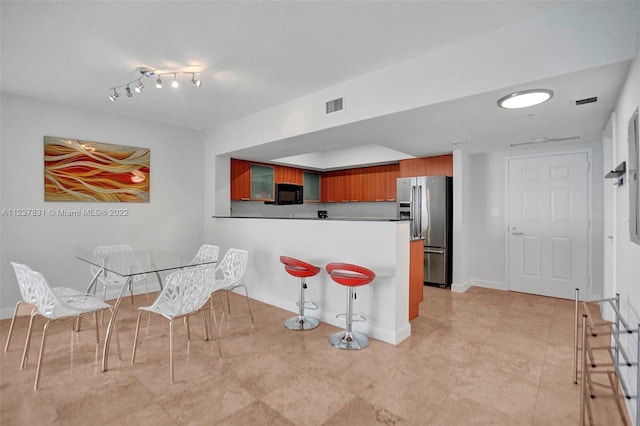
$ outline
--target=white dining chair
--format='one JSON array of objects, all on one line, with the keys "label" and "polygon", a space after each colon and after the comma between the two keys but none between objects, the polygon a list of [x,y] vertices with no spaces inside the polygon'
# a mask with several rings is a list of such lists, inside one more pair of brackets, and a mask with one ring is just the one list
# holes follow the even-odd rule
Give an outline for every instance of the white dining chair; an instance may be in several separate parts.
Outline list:
[{"label": "white dining chair", "polygon": [[[130,269],[134,271],[143,271],[139,260],[136,256],[130,245],[126,244],[118,245],[99,246],[94,249],[93,255],[94,261],[104,257],[106,266],[118,270],[127,271]],[[97,278],[97,282],[103,286],[103,300],[106,300],[106,294],[108,286],[117,286],[121,287],[126,284],[128,277],[124,277],[106,270],[100,273]],[[144,280],[147,295],[149,292],[145,274],[138,274],[133,276],[129,284],[129,290],[132,302],[133,304],[133,284]],[[97,275],[101,268],[92,264],[90,268],[92,276]],[[95,295],[97,285],[92,293]]]},{"label": "white dining chair", "polygon": [[[159,315],[169,320],[169,345],[170,367],[170,382],[174,383],[174,352],[173,348],[174,332],[174,319],[185,318],[200,312],[202,317],[205,340],[211,340],[208,324],[204,310],[209,309],[206,303],[212,292],[212,276],[214,266],[204,266],[187,268],[183,270],[174,272],[169,275],[165,286],[153,304],[149,306],[139,307],[131,361],[132,366],[135,362],[141,317],[143,312],[147,312]],[[190,341],[190,333],[187,321],[187,337]]]},{"label": "white dining chair", "polygon": [[37,390],[40,379],[48,329],[51,323],[56,321],[73,320],[89,314],[93,314],[95,326],[96,341],[99,345],[100,339],[97,313],[106,310],[111,311],[111,306],[89,295],[82,293],[66,297],[64,301],[54,292],[42,274],[33,270],[27,265],[11,262],[24,301],[34,306],[31,313],[21,364],[21,370],[27,365],[34,319],[38,314],[46,319],[43,330],[34,386],[34,390]]},{"label": "white dining chair", "polygon": [[[228,292],[240,287],[244,289],[253,328],[255,324],[251,305],[246,285],[242,284],[242,280],[246,271],[248,260],[248,251],[234,248],[228,249],[223,258],[217,265],[215,271],[215,278],[214,291],[223,290],[227,292],[227,313],[230,319],[231,312],[230,305],[230,300]],[[223,317],[224,315],[224,305],[223,307]]]},{"label": "white dining chair", "polygon": [[200,263],[205,262],[214,262],[218,260],[219,252],[219,247],[214,245],[206,244],[202,244],[198,251],[190,263],[191,265]]},{"label": "white dining chair", "polygon": [[[34,305],[25,300],[25,296],[21,287],[19,285],[22,298],[21,300],[17,302],[14,311],[13,317],[12,317],[4,350],[4,352],[8,352],[12,338],[15,322],[22,307],[28,305],[33,313],[33,309],[36,309]],[[63,287],[52,287],[51,290],[58,298],[64,302],[75,299],[80,296],[80,297],[85,295],[85,293],[71,288]]]}]

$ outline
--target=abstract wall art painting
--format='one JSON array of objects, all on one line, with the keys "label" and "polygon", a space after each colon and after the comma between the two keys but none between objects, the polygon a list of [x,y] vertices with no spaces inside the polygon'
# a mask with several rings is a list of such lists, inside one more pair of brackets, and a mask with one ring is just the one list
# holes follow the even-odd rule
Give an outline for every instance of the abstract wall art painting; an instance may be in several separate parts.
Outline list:
[{"label": "abstract wall art painting", "polygon": [[44,175],[45,201],[115,202],[148,202],[150,183],[150,150],[146,148],[133,147],[86,141],[65,138],[44,136]]}]

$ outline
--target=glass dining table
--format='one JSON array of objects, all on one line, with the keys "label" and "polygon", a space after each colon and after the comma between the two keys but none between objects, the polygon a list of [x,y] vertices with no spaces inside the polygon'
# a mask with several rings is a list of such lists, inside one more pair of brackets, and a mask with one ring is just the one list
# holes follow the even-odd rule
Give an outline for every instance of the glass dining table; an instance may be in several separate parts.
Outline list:
[{"label": "glass dining table", "polygon": [[107,371],[110,343],[121,302],[126,290],[131,288],[133,282],[144,278],[148,275],[155,275],[162,290],[163,282],[161,274],[183,269],[215,264],[218,261],[193,260],[193,254],[187,255],[166,250],[133,250],[102,254],[84,253],[77,254],[76,258],[89,264],[93,275],[86,292],[94,295],[99,281],[109,278],[111,285],[121,286],[118,296],[113,307],[113,313],[107,327],[103,352],[102,371]]}]

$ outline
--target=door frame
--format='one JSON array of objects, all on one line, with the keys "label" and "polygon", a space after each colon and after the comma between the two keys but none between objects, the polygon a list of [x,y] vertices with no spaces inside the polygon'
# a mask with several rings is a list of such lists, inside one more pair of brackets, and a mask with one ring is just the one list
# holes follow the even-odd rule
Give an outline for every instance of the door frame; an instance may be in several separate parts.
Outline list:
[{"label": "door frame", "polygon": [[587,205],[588,222],[587,235],[587,273],[586,294],[580,296],[580,300],[591,300],[593,289],[593,204],[594,197],[593,192],[593,170],[592,149],[587,147],[570,150],[552,150],[509,155],[505,156],[504,168],[505,186],[504,206],[505,216],[504,230],[505,252],[505,286],[508,291],[511,291],[509,272],[510,260],[510,253],[509,222],[510,214],[509,207],[510,203],[509,196],[509,164],[510,160],[557,156],[571,154],[586,154],[588,163],[587,174],[587,192],[588,196]]}]

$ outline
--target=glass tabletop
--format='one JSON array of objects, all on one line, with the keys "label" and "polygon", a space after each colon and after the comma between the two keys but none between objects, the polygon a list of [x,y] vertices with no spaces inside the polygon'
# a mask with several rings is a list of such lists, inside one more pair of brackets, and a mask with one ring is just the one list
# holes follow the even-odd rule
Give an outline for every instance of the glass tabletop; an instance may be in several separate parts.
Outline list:
[{"label": "glass tabletop", "polygon": [[124,277],[132,277],[137,275],[167,271],[203,265],[214,265],[218,261],[204,261],[200,259],[194,260],[195,253],[187,254],[167,250],[155,249],[150,250],[128,250],[109,253],[94,254],[90,252],[77,254],[76,258],[90,264],[95,271],[104,268],[104,270]]}]

